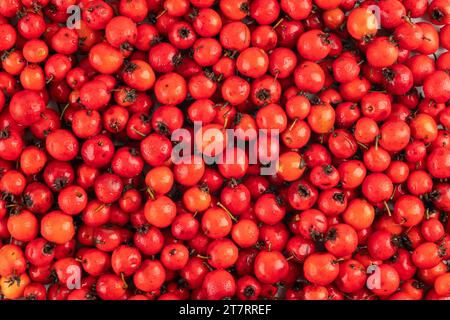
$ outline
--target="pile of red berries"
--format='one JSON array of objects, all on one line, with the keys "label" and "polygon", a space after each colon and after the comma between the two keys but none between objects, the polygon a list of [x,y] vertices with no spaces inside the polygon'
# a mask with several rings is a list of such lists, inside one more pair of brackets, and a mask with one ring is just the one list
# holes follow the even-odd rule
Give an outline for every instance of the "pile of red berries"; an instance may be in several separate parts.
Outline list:
[{"label": "pile of red berries", "polygon": [[[224,0],[0,0],[0,290],[4,299],[264,299],[450,299],[450,52],[450,0]],[[194,145],[205,154],[211,145],[224,140],[225,129],[280,131],[279,135],[249,150],[232,149],[239,162],[208,164],[201,155],[183,154],[192,161],[175,163],[171,153],[179,143]],[[182,128],[192,133],[195,121],[217,130],[217,135],[207,138],[201,135],[182,141],[173,141],[172,134]],[[250,151],[277,164],[274,175],[261,175],[262,164],[249,164]],[[237,136],[248,145],[257,135]]]}]

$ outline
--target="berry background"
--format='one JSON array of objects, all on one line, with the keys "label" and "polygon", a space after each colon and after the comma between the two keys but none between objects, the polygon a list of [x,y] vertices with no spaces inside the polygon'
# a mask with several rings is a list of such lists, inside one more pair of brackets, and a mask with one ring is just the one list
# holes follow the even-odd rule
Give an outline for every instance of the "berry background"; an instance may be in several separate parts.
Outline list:
[{"label": "berry background", "polygon": [[[65,300],[253,300],[272,299],[301,300],[450,300],[450,221],[450,135],[450,0],[26,0],[0,0],[0,290],[2,299]],[[177,162],[172,152],[183,145],[199,152],[183,151],[183,162]],[[231,147],[227,129],[232,131],[245,148]],[[234,160],[209,164],[207,157],[225,160],[228,151]],[[203,132],[194,131],[194,123],[202,123]],[[273,174],[262,174],[273,163]],[[181,140],[173,138],[181,132],[186,133]]]}]

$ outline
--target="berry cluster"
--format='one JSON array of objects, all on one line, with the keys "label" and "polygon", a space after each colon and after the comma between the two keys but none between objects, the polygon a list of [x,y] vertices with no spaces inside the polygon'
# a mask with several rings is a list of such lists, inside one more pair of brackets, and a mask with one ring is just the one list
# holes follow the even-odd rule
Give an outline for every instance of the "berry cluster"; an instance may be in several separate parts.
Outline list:
[{"label": "berry cluster", "polygon": [[[290,299],[294,300],[359,299],[450,299],[450,105],[450,0],[77,0],[0,0],[0,290],[4,299],[72,300],[77,299]],[[248,146],[257,139],[254,149],[230,148],[235,160],[209,164],[204,158],[225,155],[226,128],[240,133],[235,138]],[[181,143],[201,152],[183,153],[184,161],[176,162],[172,153]],[[260,169],[270,163],[277,163],[273,175],[262,175]],[[196,122],[216,133],[208,136],[193,130]],[[176,142],[173,135],[181,130],[193,135]],[[263,131],[280,133],[258,141]],[[260,163],[249,162],[250,154],[259,156]]]}]

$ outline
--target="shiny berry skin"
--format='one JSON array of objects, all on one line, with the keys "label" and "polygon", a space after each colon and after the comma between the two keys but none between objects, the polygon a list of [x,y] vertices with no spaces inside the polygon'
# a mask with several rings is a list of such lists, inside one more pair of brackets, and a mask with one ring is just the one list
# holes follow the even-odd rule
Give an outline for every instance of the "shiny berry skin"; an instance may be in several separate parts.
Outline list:
[{"label": "shiny berry skin", "polygon": [[307,257],[304,263],[304,271],[306,279],[314,284],[319,285],[327,285],[334,281],[337,277],[339,273],[339,265],[334,256],[328,253],[314,253]]},{"label": "shiny berry skin", "polygon": [[256,257],[254,266],[255,270],[255,275],[257,279],[264,283],[271,284],[275,283],[283,279],[287,275],[288,271],[288,267],[287,262],[283,255],[279,252],[275,251],[270,252],[268,251],[261,251]]},{"label": "shiny berry skin", "polygon": [[205,298],[209,300],[218,300],[233,296],[236,290],[236,285],[235,280],[229,272],[225,270],[215,270],[208,273],[203,280],[202,289],[205,294]]},{"label": "shiny berry skin", "polygon": [[[439,300],[449,300],[450,222],[445,218],[450,209],[450,75],[450,6],[448,0],[124,0],[109,2],[102,0],[1,0],[0,5],[0,239],[0,299],[65,300]],[[70,14],[73,5],[80,7],[80,20]]]},{"label": "shiny berry skin", "polygon": [[39,120],[41,113],[46,109],[45,104],[43,99],[35,92],[27,90],[23,90],[15,94],[12,98],[10,104],[10,112],[13,119],[19,124],[24,126],[28,126],[34,123]]}]

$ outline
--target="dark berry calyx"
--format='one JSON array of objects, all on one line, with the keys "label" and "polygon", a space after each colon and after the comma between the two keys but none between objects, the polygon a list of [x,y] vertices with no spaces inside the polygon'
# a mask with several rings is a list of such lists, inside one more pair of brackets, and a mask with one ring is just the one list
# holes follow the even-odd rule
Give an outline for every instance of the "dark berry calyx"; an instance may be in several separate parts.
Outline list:
[{"label": "dark berry calyx", "polygon": [[334,194],[333,197],[334,200],[342,204],[343,202],[344,204],[345,198],[345,194],[342,192],[338,192]]},{"label": "dark berry calyx", "polygon": [[43,253],[46,254],[51,254],[53,251],[55,247],[55,244],[48,242],[44,245],[43,249]]},{"label": "dark berry calyx", "polygon": [[123,71],[126,73],[131,73],[135,71],[138,67],[137,64],[128,61],[124,63],[124,67]]},{"label": "dark berry calyx", "polygon": [[431,13],[431,17],[435,20],[441,22],[444,17],[445,19],[445,15],[440,8],[435,8]]},{"label": "dark berry calyx", "polygon": [[189,29],[185,27],[181,27],[178,31],[179,36],[183,39],[184,39],[188,38],[191,33]]},{"label": "dark berry calyx", "polygon": [[331,165],[327,165],[323,167],[324,173],[327,175],[329,175],[333,173],[333,171],[334,171],[332,166]]},{"label": "dark berry calyx", "polygon": [[337,230],[336,228],[330,228],[330,229],[327,234],[326,236],[326,240],[336,240],[338,235]]},{"label": "dark berry calyx", "polygon": [[298,189],[297,187],[297,192],[299,193],[301,197],[306,198],[310,197],[311,196],[311,192],[310,191],[307,187],[302,184],[299,184]]},{"label": "dark berry calyx", "polygon": [[249,298],[254,296],[255,294],[255,288],[252,286],[251,285],[247,286],[244,290],[244,295]]},{"label": "dark berry calyx", "polygon": [[382,74],[386,81],[391,82],[394,80],[395,76],[395,72],[390,68],[383,68],[382,70]]},{"label": "dark berry calyx", "polygon": [[68,179],[65,177],[59,177],[55,179],[54,184],[54,188],[58,191],[64,188],[68,183]]},{"label": "dark berry calyx", "polygon": [[269,99],[270,99],[271,95],[269,90],[265,89],[260,89],[256,94],[257,99],[261,101],[265,101]]},{"label": "dark berry calyx", "polygon": [[125,89],[125,96],[123,100],[123,102],[135,102],[137,98],[137,94],[135,89]]}]

